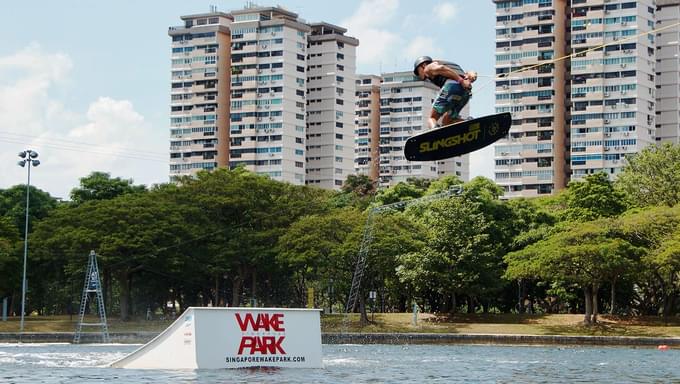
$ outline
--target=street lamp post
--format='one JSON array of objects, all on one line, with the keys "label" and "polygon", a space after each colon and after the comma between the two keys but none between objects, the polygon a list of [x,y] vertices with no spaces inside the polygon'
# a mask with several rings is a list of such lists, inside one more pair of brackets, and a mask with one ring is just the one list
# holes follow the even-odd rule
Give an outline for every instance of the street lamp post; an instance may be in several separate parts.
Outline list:
[{"label": "street lamp post", "polygon": [[29,218],[29,206],[30,184],[30,172],[31,166],[35,167],[39,165],[41,161],[37,160],[38,153],[32,150],[21,151],[18,155],[22,159],[18,163],[19,166],[24,167],[28,164],[28,169],[27,171],[28,175],[26,193],[26,200],[25,231],[24,244],[23,267],[22,290],[21,318],[20,327],[20,333],[24,331],[25,300],[27,286],[26,281],[27,251],[27,242]]}]

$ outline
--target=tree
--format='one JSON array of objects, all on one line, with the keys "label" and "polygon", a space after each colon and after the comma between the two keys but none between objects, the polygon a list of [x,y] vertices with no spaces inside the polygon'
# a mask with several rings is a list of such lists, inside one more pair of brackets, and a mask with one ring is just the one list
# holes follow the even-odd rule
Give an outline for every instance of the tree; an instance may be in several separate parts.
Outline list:
[{"label": "tree", "polygon": [[[15,292],[21,292],[21,275],[20,271],[21,265],[18,251],[21,237],[20,234],[9,217],[4,217],[0,216],[0,275],[4,276],[0,281],[0,299],[7,297],[13,297]],[[12,308],[15,303],[11,303]]]},{"label": "tree", "polygon": [[[537,242],[547,237],[552,233],[556,219],[554,215],[543,208],[536,199],[517,198],[508,201],[504,204],[510,211],[510,220],[505,220],[509,225],[507,231],[514,234],[508,247],[506,252],[519,250],[529,245]],[[527,279],[518,279],[518,302],[515,307],[519,313],[533,312],[533,305],[536,298],[543,297],[545,293],[539,286],[546,286],[543,281],[531,281]],[[552,307],[556,302],[550,299],[543,302],[547,304],[546,311],[552,311]],[[529,303],[528,307],[525,303]]]},{"label": "tree", "polygon": [[[308,284],[326,286],[331,278],[340,283],[341,275],[346,279],[351,270],[352,258],[347,259],[342,251],[343,246],[357,250],[356,239],[363,229],[366,216],[354,209],[349,208],[331,211],[325,214],[304,216],[291,225],[289,229],[279,238],[277,261],[289,267],[295,281],[298,305],[304,306]],[[354,232],[359,232],[353,237],[349,236]]]},{"label": "tree", "polygon": [[205,241],[211,259],[206,261],[206,268],[211,271],[216,279],[227,274],[231,283],[231,305],[239,305],[243,299],[245,283],[250,281],[250,294],[252,298],[257,298],[258,276],[270,282],[279,276],[271,267],[276,265],[275,261],[278,239],[298,217],[315,213],[319,213],[328,208],[327,193],[317,188],[298,186],[277,182],[267,177],[250,172],[242,168],[231,170],[221,168],[210,172],[199,172],[196,177],[182,180],[181,199],[197,206],[205,213],[206,226],[215,234]]},{"label": "tree", "polygon": [[107,200],[125,194],[142,192],[146,190],[146,186],[140,185],[134,186],[132,179],[124,180],[120,178],[111,178],[109,173],[101,172],[92,172],[91,174],[80,179],[80,187],[72,190],[70,194],[71,200],[76,204],[81,204],[86,201],[97,200]]},{"label": "tree", "polygon": [[[23,238],[25,227],[26,203],[26,185],[17,185],[8,189],[0,191],[0,216],[4,216],[8,217],[17,229]],[[57,206],[57,200],[45,192],[33,186],[30,186],[29,223],[29,232],[31,232],[35,222],[47,216],[51,210]]]},{"label": "tree", "polygon": [[584,323],[592,324],[597,322],[598,310],[598,291],[602,282],[614,282],[625,274],[631,272],[644,251],[625,240],[614,236],[611,221],[605,220],[598,221],[574,224],[564,231],[558,232],[519,251],[509,253],[504,257],[508,267],[504,276],[511,279],[536,278],[577,284],[584,290],[585,312]]},{"label": "tree", "polygon": [[680,145],[668,143],[658,146],[648,146],[635,155],[626,157],[626,164],[617,179],[616,185],[628,196],[628,202],[631,206],[638,207],[657,205],[674,206],[680,202]]},{"label": "tree", "polygon": [[407,253],[400,257],[400,264],[397,268],[397,273],[402,282],[410,284],[422,298],[436,292],[442,310],[456,311],[456,294],[468,295],[468,311],[472,310],[474,298],[495,287],[494,276],[497,282],[502,271],[495,257],[495,248],[490,239],[489,229],[491,225],[480,208],[480,203],[458,198],[449,198],[432,203],[422,220],[422,224],[429,229],[423,250]]},{"label": "tree", "polygon": [[415,199],[422,197],[425,191],[417,186],[406,182],[399,182],[399,183],[391,187],[379,190],[372,205],[376,207],[403,201]]},{"label": "tree", "polygon": [[[401,311],[406,311],[410,304],[414,293],[410,286],[402,282],[397,274],[401,257],[414,252],[421,252],[425,243],[426,229],[409,214],[396,211],[388,211],[375,216],[373,223],[371,242],[367,255],[363,284],[365,291],[372,290],[377,291],[379,303],[385,308],[395,308]],[[356,247],[351,253],[355,255],[360,248]]]},{"label": "tree", "polygon": [[[188,251],[189,247],[177,249],[178,244],[187,232],[192,232],[192,223],[179,206],[169,204],[156,193],[124,194],[111,200],[95,200],[76,206],[64,206],[54,211],[52,215],[38,223],[34,234],[36,266],[30,270],[33,276],[42,275],[45,279],[58,280],[71,279],[82,280],[89,250],[97,251],[100,268],[105,277],[104,286],[117,288],[121,320],[129,320],[132,308],[132,292],[135,287],[135,279],[142,271],[149,270],[156,273],[173,270],[172,265],[177,262],[177,253]],[[48,296],[42,288],[33,290],[34,297]],[[113,287],[107,276],[111,276],[118,283]]]},{"label": "tree", "polygon": [[636,290],[637,302],[643,313],[656,314],[660,312],[665,316],[670,316],[674,311],[676,298],[680,292],[680,253],[678,248],[680,237],[678,229],[680,225],[680,205],[672,208],[658,207],[631,210],[618,219],[620,236],[636,246],[644,249],[645,253],[641,260],[642,268],[636,276],[637,289]]},{"label": "tree", "polygon": [[568,221],[586,221],[593,220],[604,217],[611,217],[616,216],[625,211],[624,194],[615,188],[613,183],[603,171],[586,176],[583,181],[573,181],[569,183],[566,195],[567,208],[563,215]]},{"label": "tree", "polygon": [[345,193],[354,193],[360,196],[364,196],[371,195],[375,194],[376,190],[376,182],[372,181],[367,175],[360,174],[358,175],[349,175],[343,184],[341,190]]}]

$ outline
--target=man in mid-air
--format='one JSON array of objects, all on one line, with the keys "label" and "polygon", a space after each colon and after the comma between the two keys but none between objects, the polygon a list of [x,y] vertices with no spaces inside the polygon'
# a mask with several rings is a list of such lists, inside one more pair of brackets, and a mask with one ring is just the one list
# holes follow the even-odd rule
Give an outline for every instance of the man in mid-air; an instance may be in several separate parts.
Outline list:
[{"label": "man in mid-air", "polygon": [[428,80],[440,88],[440,91],[433,104],[428,123],[430,129],[435,128],[439,119],[443,117],[441,126],[444,126],[465,120],[460,118],[460,112],[468,102],[471,96],[472,83],[476,81],[477,77],[477,73],[473,71],[468,71],[461,75],[443,61],[435,60],[428,56],[422,56],[417,59],[414,64],[414,74],[422,80]]}]

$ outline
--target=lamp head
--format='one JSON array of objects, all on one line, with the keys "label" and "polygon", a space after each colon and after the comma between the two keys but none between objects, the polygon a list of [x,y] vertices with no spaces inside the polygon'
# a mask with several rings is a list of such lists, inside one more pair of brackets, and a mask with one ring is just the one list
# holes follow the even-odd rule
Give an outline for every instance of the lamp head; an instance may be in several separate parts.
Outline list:
[{"label": "lamp head", "polygon": [[31,159],[36,159],[38,157],[38,153],[35,151],[29,150],[28,152]]},{"label": "lamp head", "polygon": [[38,160],[31,160],[31,162],[33,166],[33,167],[37,167],[40,163],[40,161]]},{"label": "lamp head", "polygon": [[27,151],[22,151],[18,153],[18,156],[21,158],[26,158],[27,153],[25,152]]},{"label": "lamp head", "polygon": [[26,163],[26,160],[21,160],[17,162],[18,165],[22,167],[24,167]]}]

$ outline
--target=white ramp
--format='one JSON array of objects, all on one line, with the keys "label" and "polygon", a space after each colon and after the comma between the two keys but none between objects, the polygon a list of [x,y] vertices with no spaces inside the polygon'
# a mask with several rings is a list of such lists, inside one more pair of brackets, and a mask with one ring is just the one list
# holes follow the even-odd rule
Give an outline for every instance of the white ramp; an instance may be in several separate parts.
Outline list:
[{"label": "white ramp", "polygon": [[237,308],[190,307],[170,326],[158,336],[129,355],[111,364],[111,367],[143,369],[177,369],[265,367],[322,368],[320,320],[320,309]]}]

